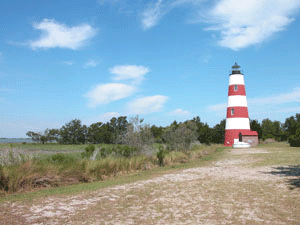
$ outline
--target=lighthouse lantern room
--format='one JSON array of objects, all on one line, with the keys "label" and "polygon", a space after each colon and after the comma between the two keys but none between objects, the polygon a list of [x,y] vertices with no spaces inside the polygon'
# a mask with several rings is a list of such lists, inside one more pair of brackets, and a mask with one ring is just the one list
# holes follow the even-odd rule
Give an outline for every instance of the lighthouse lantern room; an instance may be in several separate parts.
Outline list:
[{"label": "lighthouse lantern room", "polygon": [[231,146],[238,143],[247,143],[253,146],[258,144],[258,136],[257,132],[250,129],[250,121],[249,119],[247,102],[245,88],[244,76],[241,72],[240,67],[236,62],[232,68],[232,72],[229,76],[228,102],[227,109],[225,135],[224,146]]}]

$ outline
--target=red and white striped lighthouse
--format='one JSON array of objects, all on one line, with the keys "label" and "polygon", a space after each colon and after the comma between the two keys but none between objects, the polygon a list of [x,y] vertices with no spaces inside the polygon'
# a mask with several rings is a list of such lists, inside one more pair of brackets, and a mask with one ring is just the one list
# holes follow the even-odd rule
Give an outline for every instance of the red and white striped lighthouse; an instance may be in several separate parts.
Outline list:
[{"label": "red and white striped lighthouse", "polygon": [[245,88],[244,75],[240,71],[240,66],[236,63],[232,68],[232,72],[229,76],[229,83],[228,100],[226,121],[224,145],[228,146],[232,146],[234,144],[239,142],[240,136],[257,136],[257,132],[250,130],[250,123],[249,119],[247,102]]}]

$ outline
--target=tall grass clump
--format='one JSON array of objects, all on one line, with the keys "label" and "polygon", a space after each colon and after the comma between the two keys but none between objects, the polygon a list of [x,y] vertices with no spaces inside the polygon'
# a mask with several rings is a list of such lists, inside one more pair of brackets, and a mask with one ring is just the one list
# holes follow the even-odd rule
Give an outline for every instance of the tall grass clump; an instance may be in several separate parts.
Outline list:
[{"label": "tall grass clump", "polygon": [[164,148],[163,146],[159,146],[159,149],[157,153],[158,162],[159,166],[164,166],[164,159],[167,153],[167,152]]},{"label": "tall grass clump", "polygon": [[143,156],[125,157],[108,157],[92,160],[89,158],[82,159],[80,153],[75,154],[65,153],[66,154],[60,153],[40,157],[32,158],[32,159],[18,163],[12,164],[6,164],[0,167],[0,189],[3,192],[11,193],[43,187],[54,187],[71,184],[86,182],[91,182],[99,180],[103,180],[109,177],[131,172],[137,170],[149,169],[153,167],[148,157]]},{"label": "tall grass clump", "polygon": [[12,148],[5,148],[0,150],[0,165],[4,166],[8,165],[12,165],[21,163],[26,161],[32,159],[32,156],[19,153],[16,149]]}]

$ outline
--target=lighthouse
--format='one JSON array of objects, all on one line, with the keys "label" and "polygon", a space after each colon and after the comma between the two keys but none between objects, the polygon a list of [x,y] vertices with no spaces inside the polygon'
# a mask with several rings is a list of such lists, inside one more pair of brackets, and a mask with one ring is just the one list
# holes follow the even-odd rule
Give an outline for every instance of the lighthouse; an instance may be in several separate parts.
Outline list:
[{"label": "lighthouse", "polygon": [[250,126],[250,122],[248,112],[248,108],[245,89],[244,74],[241,73],[239,64],[235,63],[232,67],[232,72],[229,76],[228,100],[226,120],[225,135],[224,146],[231,146],[236,145],[247,147],[254,146],[258,144],[258,135],[256,131],[251,131]]}]

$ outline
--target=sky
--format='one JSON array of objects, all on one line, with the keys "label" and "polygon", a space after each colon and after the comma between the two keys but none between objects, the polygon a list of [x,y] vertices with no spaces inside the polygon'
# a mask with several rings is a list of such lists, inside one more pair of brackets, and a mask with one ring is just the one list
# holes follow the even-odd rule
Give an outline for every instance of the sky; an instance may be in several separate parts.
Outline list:
[{"label": "sky", "polygon": [[179,122],[198,116],[212,127],[226,117],[228,83],[231,66],[236,62],[240,65],[244,74],[250,119],[256,119],[260,122],[265,118],[284,122],[286,118],[300,112],[300,65],[299,61],[300,57],[300,0],[101,0],[71,1],[11,0],[1,2],[0,15],[0,138],[26,137],[26,131],[42,132],[47,128],[58,128],[75,118],[80,119],[83,124],[89,125],[93,123],[109,121],[112,117],[125,116],[129,118],[138,115],[151,125],[166,126],[175,120]]}]

